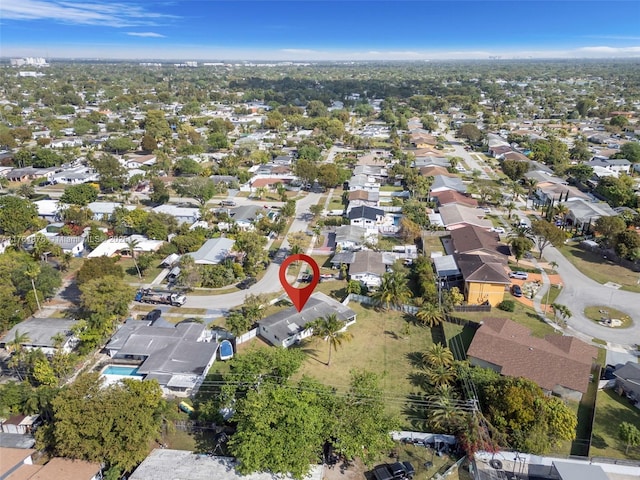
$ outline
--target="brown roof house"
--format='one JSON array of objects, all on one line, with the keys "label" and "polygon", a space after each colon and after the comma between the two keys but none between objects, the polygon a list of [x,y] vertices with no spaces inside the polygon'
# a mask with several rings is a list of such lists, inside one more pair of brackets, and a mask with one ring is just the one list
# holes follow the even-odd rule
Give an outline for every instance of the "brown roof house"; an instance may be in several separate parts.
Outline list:
[{"label": "brown roof house", "polygon": [[491,369],[503,375],[514,377],[524,377],[536,383],[548,393],[556,394],[563,398],[579,401],[588,388],[592,365],[597,356],[597,349],[572,336],[548,335],[544,338],[533,337],[529,329],[506,318],[485,318],[477,331],[467,352],[470,362],[474,365]]},{"label": "brown roof house", "polygon": [[438,207],[455,203],[474,208],[478,208],[478,204],[477,200],[462,194],[454,190],[444,190],[446,191],[437,192],[431,195],[436,200]]},{"label": "brown roof house", "polygon": [[53,458],[43,465],[34,463],[32,456],[36,451],[32,449],[22,449],[1,447],[0,452],[0,478],[8,480],[93,480],[102,479],[102,466],[97,463],[58,457]]}]

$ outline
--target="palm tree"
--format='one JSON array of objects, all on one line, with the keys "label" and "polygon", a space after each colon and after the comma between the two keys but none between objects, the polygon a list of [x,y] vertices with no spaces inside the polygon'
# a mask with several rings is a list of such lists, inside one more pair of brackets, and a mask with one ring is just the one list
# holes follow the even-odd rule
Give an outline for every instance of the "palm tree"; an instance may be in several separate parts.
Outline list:
[{"label": "palm tree", "polygon": [[512,211],[516,209],[517,207],[515,203],[514,202],[510,202],[505,205],[504,206],[505,211],[506,210],[508,214],[508,218],[511,219],[511,217]]},{"label": "palm tree", "polygon": [[557,270],[558,266],[559,266],[557,262],[553,261],[552,260],[549,264],[550,267],[555,271]]},{"label": "palm tree", "polygon": [[26,277],[30,279],[35,298],[38,307],[38,311],[41,310],[41,306],[39,300],[37,291],[35,285],[35,279],[37,279],[41,272],[40,266],[38,264],[34,263],[28,266],[24,272]]},{"label": "palm tree", "polygon": [[33,186],[29,184],[21,184],[17,191],[18,195],[28,199],[34,196],[35,191]]},{"label": "palm tree", "polygon": [[322,338],[329,343],[329,356],[326,365],[330,367],[332,348],[337,351],[337,348],[345,341],[350,341],[353,337],[351,333],[344,331],[345,326],[344,322],[340,321],[335,313],[333,313],[319,318],[312,322],[310,327],[313,331],[313,335]]},{"label": "palm tree", "polygon": [[428,302],[423,304],[415,314],[416,317],[422,324],[431,328],[441,325],[444,320],[444,315],[440,308],[434,304]]},{"label": "palm tree", "polygon": [[384,272],[381,283],[376,292],[371,296],[382,304],[384,309],[389,309],[390,306],[395,306],[399,307],[408,301],[412,295],[408,285],[408,281],[405,275],[401,271]]},{"label": "palm tree", "polygon": [[126,243],[128,249],[135,266],[138,274],[138,276],[141,280],[141,272],[138,266],[137,261],[135,255],[135,248],[139,245],[140,241],[129,236],[129,238]]},{"label": "palm tree", "polygon": [[429,366],[434,367],[442,366],[449,367],[453,364],[454,358],[452,353],[450,349],[443,345],[439,343],[434,343],[423,355],[423,359]]},{"label": "palm tree", "polygon": [[436,402],[441,399],[445,398],[446,399],[455,399],[458,395],[455,389],[452,385],[448,384],[442,384],[433,388],[433,393],[428,396],[428,400]]},{"label": "palm tree", "polygon": [[445,429],[448,431],[455,431],[464,417],[464,414],[452,400],[448,398],[440,398],[436,403],[435,407],[430,411],[429,418],[430,421],[433,426],[438,429]]},{"label": "palm tree", "polygon": [[445,384],[451,384],[455,379],[455,374],[452,369],[444,365],[438,365],[427,370],[427,375],[431,384],[437,387],[437,386]]},{"label": "palm tree", "polygon": [[525,178],[523,184],[526,189],[527,189],[527,193],[528,197],[531,197],[533,190],[536,188],[538,181],[532,178]]},{"label": "palm tree", "polygon": [[563,228],[569,211],[569,210],[566,204],[562,203],[557,203],[553,209],[554,215],[561,217],[562,221]]},{"label": "palm tree", "polygon": [[266,195],[267,191],[268,190],[264,187],[260,187],[256,188],[256,195],[259,200],[263,200],[261,199]]},{"label": "palm tree", "polygon": [[6,343],[6,350],[11,353],[16,352],[20,352],[22,349],[22,345],[30,341],[29,335],[26,333],[20,333],[17,328],[14,334],[14,338],[10,341]]}]

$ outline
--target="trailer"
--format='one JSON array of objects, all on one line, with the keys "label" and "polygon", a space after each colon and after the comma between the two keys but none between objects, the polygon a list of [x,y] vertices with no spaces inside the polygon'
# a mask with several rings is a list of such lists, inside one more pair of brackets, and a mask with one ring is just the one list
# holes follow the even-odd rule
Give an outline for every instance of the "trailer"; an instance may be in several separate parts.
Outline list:
[{"label": "trailer", "polygon": [[143,303],[160,304],[175,306],[182,306],[186,301],[186,296],[178,293],[155,291],[151,289],[141,289],[136,293],[135,301]]}]

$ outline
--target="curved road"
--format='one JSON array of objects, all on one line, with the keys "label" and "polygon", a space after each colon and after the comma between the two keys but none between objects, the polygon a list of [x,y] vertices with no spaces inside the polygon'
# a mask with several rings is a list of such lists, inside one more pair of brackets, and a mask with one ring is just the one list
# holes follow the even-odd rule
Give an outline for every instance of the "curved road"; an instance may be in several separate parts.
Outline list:
[{"label": "curved road", "polygon": [[[544,249],[544,256],[548,262],[554,261],[558,264],[557,271],[563,280],[564,286],[555,303],[566,305],[572,313],[572,317],[567,320],[567,324],[574,330],[590,337],[605,340],[614,346],[632,349],[640,342],[640,294],[608,287],[593,280],[582,273],[554,247],[550,246]],[[596,306],[611,307],[622,311],[631,316],[633,322],[630,327],[622,329],[612,328],[599,325],[584,316],[584,309],[589,306]]]},{"label": "curved road", "polygon": [[[246,295],[251,294],[273,293],[283,291],[279,279],[279,273],[280,263],[274,261],[268,267],[265,274],[262,279],[247,290],[240,291],[227,294],[206,296],[189,295],[184,307],[199,308],[204,308],[210,310],[227,311],[232,308],[244,303]],[[308,207],[317,204],[321,197],[321,194],[315,193],[309,193],[304,198],[300,199],[296,202],[296,211],[295,218],[287,233],[308,230],[309,223],[312,217]],[[286,237],[282,244],[280,251],[284,251],[288,250],[289,245]]]}]

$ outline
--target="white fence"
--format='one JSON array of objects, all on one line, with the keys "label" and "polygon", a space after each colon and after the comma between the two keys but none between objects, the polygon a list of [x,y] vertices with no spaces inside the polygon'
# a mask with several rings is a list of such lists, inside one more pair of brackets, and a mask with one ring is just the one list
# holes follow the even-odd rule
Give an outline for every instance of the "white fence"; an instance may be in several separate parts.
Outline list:
[{"label": "white fence", "polygon": [[237,337],[236,337],[235,341],[236,345],[242,344],[243,343],[255,337],[256,337],[258,328],[255,328],[251,330]]},{"label": "white fence", "polygon": [[[346,306],[352,300],[362,304],[378,306],[381,303],[371,297],[350,293],[345,299],[342,303]],[[400,306],[394,305],[389,305],[388,308],[394,310],[401,311],[405,313],[414,314],[418,311],[418,307],[413,306],[405,304]]]}]

